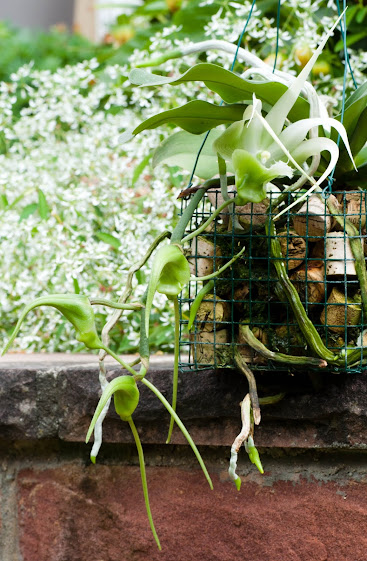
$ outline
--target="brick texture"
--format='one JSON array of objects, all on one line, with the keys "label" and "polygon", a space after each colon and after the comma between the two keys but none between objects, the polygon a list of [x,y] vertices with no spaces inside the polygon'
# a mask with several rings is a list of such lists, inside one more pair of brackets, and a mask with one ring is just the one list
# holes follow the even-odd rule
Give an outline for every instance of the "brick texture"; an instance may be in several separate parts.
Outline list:
[{"label": "brick texture", "polygon": [[278,481],[267,487],[263,480],[245,482],[239,493],[230,483],[214,478],[215,489],[211,492],[199,471],[173,468],[148,468],[149,489],[154,520],[163,546],[163,552],[158,551],[151,535],[145,513],[138,469],[134,467],[112,466],[91,466],[87,468],[73,465],[43,471],[25,470],[18,474],[20,542],[24,561],[195,561],[233,561],[239,559],[250,561],[364,561],[367,557],[367,481],[340,484],[301,480],[294,482]]}]

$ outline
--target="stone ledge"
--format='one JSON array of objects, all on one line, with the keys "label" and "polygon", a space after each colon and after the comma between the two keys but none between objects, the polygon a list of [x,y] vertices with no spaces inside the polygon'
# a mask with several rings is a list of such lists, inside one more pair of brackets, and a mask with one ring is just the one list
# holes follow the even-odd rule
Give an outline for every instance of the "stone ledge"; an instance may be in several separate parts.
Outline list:
[{"label": "stone ledge", "polygon": [[[55,439],[68,442],[83,442],[99,395],[97,356],[92,355],[10,355],[0,362],[0,434],[4,440],[28,440]],[[256,430],[256,443],[260,448],[285,449],[367,450],[367,379],[365,374],[353,375],[340,375],[320,374],[316,383],[304,374],[286,375],[273,373],[257,375],[259,395],[267,395],[285,391],[287,395],[281,402],[262,408],[262,423]],[[240,429],[239,403],[247,391],[247,382],[241,374],[233,370],[209,371],[180,374],[178,401],[178,412],[198,445],[229,446]],[[161,444],[165,442],[168,424],[168,415],[158,400],[146,387],[140,385],[141,399],[134,417],[144,444]],[[172,357],[155,357],[148,377],[169,400],[171,395]],[[112,407],[104,423],[104,443],[131,443],[132,439],[128,425],[121,423]],[[108,360],[108,377],[112,378],[121,374],[121,369]],[[186,444],[179,430],[175,430],[172,444]]]}]

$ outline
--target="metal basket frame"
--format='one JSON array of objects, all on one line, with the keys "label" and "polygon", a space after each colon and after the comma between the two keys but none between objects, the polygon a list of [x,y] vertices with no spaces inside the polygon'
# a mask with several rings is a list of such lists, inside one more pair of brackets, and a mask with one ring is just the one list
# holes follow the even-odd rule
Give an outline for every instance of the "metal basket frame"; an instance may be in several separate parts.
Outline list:
[{"label": "metal basket frame", "polygon": [[[187,254],[194,275],[198,273],[199,259],[211,259],[213,271],[234,257],[242,246],[247,246],[244,255],[214,281],[213,297],[205,297],[203,302],[210,302],[214,309],[213,317],[206,320],[205,327],[211,335],[209,341],[201,340],[202,322],[195,320],[192,332],[188,335],[188,309],[200,289],[197,282],[190,282],[189,289],[180,299],[180,367],[183,372],[211,368],[234,367],[234,353],[235,347],[248,351],[248,346],[238,340],[239,326],[245,324],[256,330],[266,334],[267,346],[272,350],[279,351],[276,333],[282,331],[285,347],[280,350],[291,355],[309,353],[307,346],[299,337],[299,328],[289,303],[279,296],[278,280],[270,252],[271,237],[258,222],[263,220],[265,214],[254,205],[243,214],[239,208],[233,205],[229,215],[213,221],[210,230],[203,233],[202,237],[213,245],[212,257],[196,253],[195,238]],[[358,303],[359,282],[357,276],[348,273],[348,263],[354,260],[344,252],[344,272],[340,275],[325,275],[322,281],[309,279],[310,270],[318,263],[326,271],[333,261],[340,261],[340,257],[335,259],[326,253],[327,221],[330,217],[326,204],[318,216],[325,221],[325,231],[318,236],[309,235],[310,216],[308,215],[310,199],[290,209],[277,223],[277,238],[283,238],[286,251],[282,253],[290,278],[294,272],[304,269],[305,281],[301,291],[305,309],[328,349],[334,351],[347,350],[356,346],[358,336],[363,333],[365,323],[362,305]],[[348,217],[356,223],[359,236],[367,249],[366,237],[367,193],[363,191],[341,191],[332,194],[338,198],[341,216],[347,216],[349,198],[353,194],[361,202]],[[295,257],[288,252],[292,238],[293,224],[302,204],[306,205],[305,255],[298,266],[294,266]],[[206,192],[188,227],[188,232],[193,231],[209,218],[214,208],[219,206],[220,190],[212,189]],[[246,360],[253,371],[295,370],[260,358],[252,350]],[[362,347],[359,361],[352,366],[330,367],[329,371],[359,372],[364,369]],[[215,309],[219,302],[230,310],[227,318],[217,322]],[[349,241],[345,232],[329,232],[328,239],[339,238],[347,249]],[[318,302],[310,302],[310,295],[317,282],[324,297]],[[344,310],[344,322],[328,323],[338,308]],[[244,215],[249,228],[240,232],[235,229],[235,218],[243,222]],[[338,296],[343,295],[344,301],[330,303],[330,296],[333,289]],[[248,285],[248,294],[240,298],[238,288],[242,285]],[[315,256],[315,246],[324,244],[324,254]],[[355,308],[356,319],[349,325],[350,310]],[[272,212],[272,203],[270,198],[268,212],[273,217],[279,210]],[[289,193],[287,205],[294,201],[294,194]],[[182,212],[186,207],[189,199],[183,199]],[[223,227],[226,219],[230,227]],[[223,341],[223,331],[227,332]],[[233,190],[229,196],[236,195]],[[319,319],[324,313],[324,320]],[[207,355],[214,355],[208,360]]]}]

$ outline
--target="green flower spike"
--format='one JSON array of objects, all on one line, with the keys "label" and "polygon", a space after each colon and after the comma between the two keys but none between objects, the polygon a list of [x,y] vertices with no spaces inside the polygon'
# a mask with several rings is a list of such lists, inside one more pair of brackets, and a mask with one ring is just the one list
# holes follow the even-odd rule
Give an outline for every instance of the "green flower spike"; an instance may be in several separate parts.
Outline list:
[{"label": "green flower spike", "polygon": [[[94,313],[91,302],[88,297],[78,294],[54,294],[41,297],[36,299],[24,308],[13,332],[8,342],[2,352],[3,356],[9,349],[19,332],[22,323],[29,312],[35,308],[41,306],[49,306],[57,309],[74,327],[76,331],[76,339],[81,342],[89,349],[103,349],[116,360],[133,375],[137,374],[128,364],[123,361],[112,351],[103,345],[97,333]],[[131,309],[131,305],[118,304],[104,300],[95,300],[94,303],[107,305],[114,308]]]},{"label": "green flower spike", "polygon": [[[118,377],[111,381],[105,389],[100,399],[89,427],[86,438],[86,443],[88,443],[94,428],[105,406],[113,394],[115,409],[122,421],[128,422],[134,437],[138,453],[139,459],[141,478],[145,503],[150,526],[155,540],[159,549],[161,549],[160,542],[154,524],[150,507],[143,450],[138,432],[132,419],[132,415],[137,407],[139,400],[139,391],[133,377],[127,375]],[[92,462],[95,463],[96,457],[91,457]]]}]

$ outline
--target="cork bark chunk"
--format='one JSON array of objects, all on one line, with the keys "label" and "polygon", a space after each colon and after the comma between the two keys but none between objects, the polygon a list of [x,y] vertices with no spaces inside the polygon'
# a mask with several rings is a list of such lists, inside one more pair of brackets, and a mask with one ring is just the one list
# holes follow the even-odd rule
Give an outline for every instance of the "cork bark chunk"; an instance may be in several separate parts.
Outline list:
[{"label": "cork bark chunk", "polygon": [[361,304],[357,303],[345,298],[345,295],[335,288],[334,287],[328,299],[327,305],[321,313],[320,320],[323,325],[327,325],[330,330],[337,333],[345,333],[345,326],[353,326],[358,325],[361,315]]},{"label": "cork bark chunk", "polygon": [[[313,195],[308,198],[294,217],[293,220],[293,227],[297,234],[311,241],[316,241],[327,234],[332,228],[334,221],[328,210],[326,201],[317,195]],[[336,198],[332,195],[330,195],[335,205],[339,208],[339,204]]]}]

